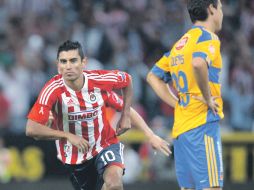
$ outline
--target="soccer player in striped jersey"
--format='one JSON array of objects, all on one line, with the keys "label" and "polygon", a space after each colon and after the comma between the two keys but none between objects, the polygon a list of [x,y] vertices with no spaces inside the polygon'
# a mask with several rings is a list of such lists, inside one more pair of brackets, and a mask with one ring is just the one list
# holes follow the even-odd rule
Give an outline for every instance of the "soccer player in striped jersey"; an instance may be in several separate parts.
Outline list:
[{"label": "soccer player in striped jersey", "polygon": [[[207,190],[221,190],[223,185],[223,173],[221,140],[219,126],[219,120],[224,117],[222,109],[223,104],[222,102],[219,76],[222,66],[222,61],[220,51],[220,41],[215,33],[221,29],[223,17],[221,0],[188,0],[187,6],[190,17],[193,23],[193,27],[178,40],[173,46],[170,52],[166,53],[156,64],[148,74],[147,80],[159,97],[167,103],[175,108],[174,117],[174,123],[172,135],[174,140],[174,149],[176,172],[178,182],[182,190],[190,189]],[[171,92],[166,83],[171,79],[177,92],[177,97]]]},{"label": "soccer player in striped jersey", "polygon": [[[59,47],[57,55],[57,65],[59,74],[49,80],[41,91],[36,102],[28,115],[28,119],[26,127],[26,134],[37,139],[51,139],[56,140],[56,145],[58,154],[57,156],[70,171],[72,184],[77,189],[101,190],[103,183],[107,190],[115,189],[118,190],[123,190],[122,177],[124,167],[123,162],[123,144],[120,143],[116,136],[121,134],[130,128],[130,108],[132,96],[132,86],[131,77],[125,72],[115,70],[111,71],[100,70],[92,71],[82,71],[86,62],[80,43],[76,42],[67,41]],[[122,89],[124,104],[122,110],[120,119],[117,126],[116,131],[112,128],[106,118],[105,105],[105,101],[108,97],[107,93],[115,89]],[[56,129],[52,129],[45,126],[48,120],[49,114],[51,110],[56,121]]]}]

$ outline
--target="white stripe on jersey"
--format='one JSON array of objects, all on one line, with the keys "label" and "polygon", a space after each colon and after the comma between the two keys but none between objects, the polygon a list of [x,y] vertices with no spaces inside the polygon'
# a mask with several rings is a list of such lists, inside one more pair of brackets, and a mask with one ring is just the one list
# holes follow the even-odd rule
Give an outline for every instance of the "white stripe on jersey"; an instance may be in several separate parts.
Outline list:
[{"label": "white stripe on jersey", "polygon": [[[103,148],[101,146],[101,140],[102,136],[101,133],[103,129],[104,123],[103,125],[103,120],[102,115],[103,115],[101,107],[100,108],[98,113],[98,117],[99,131],[99,136],[96,142],[96,151],[99,153]],[[100,105],[102,105],[104,100],[103,100],[102,96],[100,92],[100,89],[96,88],[95,91],[98,92],[100,101],[97,103]]]},{"label": "white stripe on jersey", "polygon": [[44,89],[40,97],[39,103],[42,104],[43,104],[43,100],[45,99],[46,94],[47,94],[49,89],[56,84],[59,84],[62,80],[63,79],[59,79],[55,81],[54,81]]},{"label": "white stripe on jersey", "polygon": [[93,78],[93,80],[101,81],[105,81],[105,82],[109,81],[113,82],[117,82],[117,80],[113,79],[107,79],[103,78],[101,79],[97,78]]},{"label": "white stripe on jersey", "polygon": [[92,77],[90,78],[97,77],[101,78],[106,77],[112,77],[117,79],[118,75],[114,73],[107,73],[102,75],[94,73],[90,73],[92,74],[86,74],[89,78]]}]

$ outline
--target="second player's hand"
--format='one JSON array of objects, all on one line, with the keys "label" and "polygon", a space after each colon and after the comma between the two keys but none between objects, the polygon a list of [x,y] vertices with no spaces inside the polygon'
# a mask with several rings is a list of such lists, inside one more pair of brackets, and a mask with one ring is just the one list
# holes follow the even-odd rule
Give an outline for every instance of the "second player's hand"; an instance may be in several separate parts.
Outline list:
[{"label": "second player's hand", "polygon": [[79,136],[69,133],[68,132],[67,139],[70,143],[78,148],[78,150],[84,153],[84,152],[88,152],[89,149],[89,145],[88,141],[87,141],[83,138]]},{"label": "second player's hand", "polygon": [[211,96],[210,100],[208,101],[207,101],[201,96],[192,96],[192,98],[200,101],[208,105],[208,106],[212,111],[215,116],[218,112],[219,106],[217,102],[216,101],[217,98],[218,100],[219,96]]},{"label": "second player's hand", "polygon": [[153,135],[149,138],[149,142],[154,149],[159,151],[163,153],[164,155],[169,156],[172,152],[170,150],[169,146],[170,144],[166,141],[162,139],[158,136],[157,135]]},{"label": "second player's hand", "polygon": [[122,116],[118,122],[116,129],[116,133],[118,137],[119,136],[124,133],[128,130],[131,129],[131,122],[129,117],[123,116]]}]

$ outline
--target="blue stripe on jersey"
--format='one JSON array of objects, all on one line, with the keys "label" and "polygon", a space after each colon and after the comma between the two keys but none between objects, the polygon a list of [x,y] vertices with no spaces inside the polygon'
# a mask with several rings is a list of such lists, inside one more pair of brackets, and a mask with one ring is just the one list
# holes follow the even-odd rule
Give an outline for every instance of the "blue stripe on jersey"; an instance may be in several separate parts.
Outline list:
[{"label": "blue stripe on jersey", "polygon": [[215,83],[219,84],[219,74],[221,70],[222,69],[210,66],[208,70],[209,74],[209,81]]},{"label": "blue stripe on jersey", "polygon": [[169,83],[167,82],[171,81],[171,76],[169,72],[166,72],[157,66],[155,64],[151,70],[152,73],[161,79],[166,83]]},{"label": "blue stripe on jersey", "polygon": [[197,57],[201,57],[202,58],[206,61],[207,57],[207,54],[203,52],[195,52],[192,54],[193,58]]},{"label": "blue stripe on jersey", "polygon": [[202,28],[200,28],[202,32],[202,33],[197,42],[198,43],[210,40],[212,40],[212,35],[208,32]]},{"label": "blue stripe on jersey", "polygon": [[220,119],[220,118],[218,114],[215,115],[212,111],[211,109],[208,109],[206,121],[207,123],[217,121],[221,120]]},{"label": "blue stripe on jersey", "polygon": [[166,53],[164,53],[164,56],[168,57],[170,55],[170,51]]}]

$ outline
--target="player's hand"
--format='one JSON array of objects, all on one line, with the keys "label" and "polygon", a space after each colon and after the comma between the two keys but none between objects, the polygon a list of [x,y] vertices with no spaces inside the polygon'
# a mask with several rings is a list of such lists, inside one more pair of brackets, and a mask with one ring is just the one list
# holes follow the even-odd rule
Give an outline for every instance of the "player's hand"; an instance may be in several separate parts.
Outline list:
[{"label": "player's hand", "polygon": [[86,151],[87,153],[89,149],[89,145],[88,141],[87,141],[83,138],[79,136],[69,133],[68,132],[67,139],[67,140],[73,145],[77,147],[79,151],[85,153]]},{"label": "player's hand", "polygon": [[217,98],[218,100],[219,96],[210,96],[212,97],[208,100],[210,101],[206,101],[202,96],[192,96],[192,98],[200,101],[208,105],[208,106],[212,111],[215,116],[218,112],[219,106],[217,102],[216,101]]},{"label": "player's hand", "polygon": [[119,136],[124,133],[128,130],[131,129],[131,122],[129,117],[125,116],[121,116],[120,120],[119,120],[116,128],[116,132],[117,136]]},{"label": "player's hand", "polygon": [[159,151],[165,155],[168,156],[172,153],[170,150],[169,145],[170,145],[169,143],[158,136],[157,135],[153,135],[149,138],[149,142],[154,149]]}]

